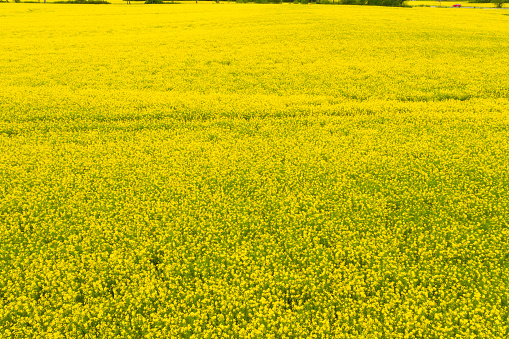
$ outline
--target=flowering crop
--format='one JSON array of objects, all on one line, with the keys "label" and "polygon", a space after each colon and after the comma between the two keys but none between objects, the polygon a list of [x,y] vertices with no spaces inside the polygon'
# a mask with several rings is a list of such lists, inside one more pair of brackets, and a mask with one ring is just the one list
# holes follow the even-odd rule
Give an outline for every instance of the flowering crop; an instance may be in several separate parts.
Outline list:
[{"label": "flowering crop", "polygon": [[444,0],[445,1],[433,0],[428,1],[426,0],[412,0],[407,2],[408,5],[413,6],[431,6],[452,7],[457,4],[462,5],[459,7],[475,8],[479,9],[480,8],[494,8],[496,4],[492,3],[477,3],[466,1],[457,1],[451,2]]},{"label": "flowering crop", "polygon": [[5,338],[464,338],[503,338],[509,335],[509,81],[509,18],[502,10],[449,10],[302,5],[183,4],[167,6],[120,5],[96,6],[0,3],[0,296],[0,337]]}]

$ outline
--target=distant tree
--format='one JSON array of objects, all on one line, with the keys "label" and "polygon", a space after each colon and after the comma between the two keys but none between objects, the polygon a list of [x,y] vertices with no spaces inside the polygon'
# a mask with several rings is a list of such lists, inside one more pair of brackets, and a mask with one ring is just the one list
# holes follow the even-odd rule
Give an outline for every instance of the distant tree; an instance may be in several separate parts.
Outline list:
[{"label": "distant tree", "polygon": [[502,8],[505,2],[506,4],[507,2],[507,0],[492,0],[492,4],[493,2],[497,8]]},{"label": "distant tree", "polygon": [[339,0],[340,3],[346,5],[359,5],[378,6],[382,6],[401,7],[405,7],[405,0]]}]

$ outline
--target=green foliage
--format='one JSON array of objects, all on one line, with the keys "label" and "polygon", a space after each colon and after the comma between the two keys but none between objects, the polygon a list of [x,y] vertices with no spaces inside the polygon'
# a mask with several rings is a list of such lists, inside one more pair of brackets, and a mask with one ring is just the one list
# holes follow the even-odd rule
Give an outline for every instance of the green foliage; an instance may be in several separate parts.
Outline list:
[{"label": "green foliage", "polygon": [[[145,3],[146,4],[180,4],[180,2],[172,1],[154,0],[146,0]],[[133,1],[137,1],[135,0],[130,0]]]},{"label": "green foliage", "polygon": [[405,0],[340,0],[340,3],[346,5],[359,5],[378,6],[401,7],[406,7],[405,2]]},{"label": "green foliage", "polygon": [[280,0],[236,0],[237,3],[250,3],[267,4],[279,4],[283,2]]},{"label": "green foliage", "polygon": [[69,0],[67,1],[56,1],[53,3],[64,4],[110,4],[110,2],[101,0]]},{"label": "green foliage", "polygon": [[504,4],[508,2],[507,0],[493,0],[490,2],[494,3],[497,8],[502,8]]}]

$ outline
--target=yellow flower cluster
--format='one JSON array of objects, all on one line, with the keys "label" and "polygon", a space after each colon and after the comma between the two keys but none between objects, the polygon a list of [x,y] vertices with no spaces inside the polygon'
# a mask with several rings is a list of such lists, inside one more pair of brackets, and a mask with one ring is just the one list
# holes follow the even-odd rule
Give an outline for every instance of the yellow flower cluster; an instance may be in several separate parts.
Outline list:
[{"label": "yellow flower cluster", "polygon": [[509,17],[501,10],[453,10],[302,5],[185,4],[162,6],[112,4],[107,6],[0,3],[0,231],[0,338],[507,338],[509,330]]}]

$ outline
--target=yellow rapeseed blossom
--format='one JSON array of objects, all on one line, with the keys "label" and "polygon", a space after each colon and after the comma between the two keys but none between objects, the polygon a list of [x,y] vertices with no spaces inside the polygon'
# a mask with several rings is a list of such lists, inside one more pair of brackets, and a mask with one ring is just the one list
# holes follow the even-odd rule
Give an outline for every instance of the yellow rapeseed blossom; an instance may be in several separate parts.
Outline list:
[{"label": "yellow rapeseed blossom", "polygon": [[509,18],[504,10],[455,10],[424,8],[380,8],[322,5],[261,5],[194,3],[163,6],[117,3],[108,6],[0,3],[0,304],[0,338],[507,338],[509,331]]}]

